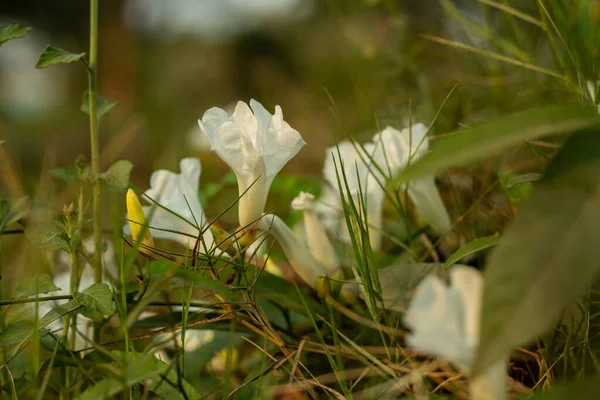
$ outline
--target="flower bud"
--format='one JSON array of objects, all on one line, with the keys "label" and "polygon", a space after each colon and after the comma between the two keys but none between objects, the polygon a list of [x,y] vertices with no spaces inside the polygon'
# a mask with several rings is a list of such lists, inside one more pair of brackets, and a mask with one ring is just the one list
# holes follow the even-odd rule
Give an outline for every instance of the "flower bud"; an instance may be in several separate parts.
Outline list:
[{"label": "flower bud", "polygon": [[152,236],[151,236],[146,217],[139,200],[137,196],[133,190],[129,189],[126,196],[126,202],[129,219],[129,225],[134,243],[140,242],[140,251],[147,254],[151,254],[148,248],[154,247]]}]

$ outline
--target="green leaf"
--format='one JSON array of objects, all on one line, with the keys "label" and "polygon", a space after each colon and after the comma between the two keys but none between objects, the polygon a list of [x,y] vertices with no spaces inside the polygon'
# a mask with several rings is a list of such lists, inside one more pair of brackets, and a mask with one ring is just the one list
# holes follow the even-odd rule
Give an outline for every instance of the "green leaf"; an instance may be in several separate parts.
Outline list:
[{"label": "green leaf", "polygon": [[[202,398],[199,392],[186,380],[179,377],[175,369],[170,368],[167,373],[159,378],[150,380],[152,385],[150,390],[164,399],[179,399],[198,400]],[[178,386],[178,382],[185,393],[185,397]],[[155,360],[159,363],[166,364],[159,360]]]},{"label": "green leaf", "polygon": [[[537,178],[528,177],[522,175],[517,175],[501,171],[498,171],[498,177],[504,192],[513,204],[518,207],[530,196],[533,190],[533,180]],[[540,174],[524,174],[527,175],[538,175]],[[540,176],[536,179],[539,180]]]},{"label": "green leaf", "polygon": [[536,392],[532,395],[520,397],[518,398],[522,400],[553,400],[576,399],[590,399],[597,398],[598,394],[600,391],[600,377],[595,376],[564,383],[554,384],[549,391],[543,392]]},{"label": "green leaf", "polygon": [[[299,296],[295,285],[289,282],[284,279],[262,270],[254,286],[255,293],[257,297],[267,299],[276,304],[286,309],[293,310],[301,314],[306,315],[307,311],[303,304],[303,300]],[[311,312],[318,313],[325,313],[323,306],[306,292],[303,297]],[[255,275],[255,267],[247,265],[246,276],[250,277]]]},{"label": "green leaf", "polygon": [[442,171],[455,166],[464,165],[487,157],[503,149],[541,136],[570,133],[590,126],[599,124],[600,120],[594,107],[572,105],[570,106],[552,106],[533,109],[504,116],[449,135],[437,140],[428,153],[405,168],[394,180],[395,184],[401,184],[417,177]]},{"label": "green leaf", "polygon": [[133,167],[133,165],[130,161],[124,160],[119,160],[112,165],[107,172],[100,174],[100,178],[104,180],[108,185],[123,189],[127,188],[129,181],[130,174]]},{"label": "green leaf", "polygon": [[600,136],[597,131],[582,132],[573,136],[549,165],[542,180],[536,185],[531,196],[521,209],[520,214],[504,235],[491,257],[484,274],[485,280],[480,341],[474,368],[477,374],[518,346],[527,345],[554,326],[565,307],[582,295],[596,277],[600,269],[600,247],[597,242],[600,235],[600,147]]},{"label": "green leaf", "polygon": [[77,310],[82,307],[81,305],[74,300],[70,300],[70,301],[64,304],[58,306],[54,308],[44,315],[39,321],[39,327],[40,329],[44,328],[55,321],[63,317],[68,314]]},{"label": "green leaf", "polygon": [[186,270],[178,269],[175,276],[186,279],[193,282],[199,286],[226,297],[230,302],[234,302],[239,301],[237,294],[225,284],[206,275],[197,272]]},{"label": "green leaf", "polygon": [[287,320],[282,310],[276,305],[270,301],[260,298],[256,300],[257,307],[263,312],[265,316],[271,324],[285,330],[289,330],[289,325]]},{"label": "green leaf", "polygon": [[[95,385],[88,389],[77,398],[81,400],[111,399],[127,388],[137,384],[147,384],[152,391],[168,399],[181,399],[185,398],[181,392],[167,389],[171,384],[165,381],[164,377],[177,386],[178,378],[175,370],[170,369],[169,365],[157,359],[152,355],[148,354],[138,354],[126,353],[119,351],[112,351],[111,353],[121,359],[121,363],[111,363],[111,368],[124,366],[120,372],[121,379],[111,376],[102,380]],[[198,393],[189,383],[182,379],[181,382],[188,399],[198,399],[201,397]]]},{"label": "green leaf", "polygon": [[81,292],[75,292],[73,296],[74,300],[80,305],[84,307],[98,312],[104,315],[113,315],[115,308],[113,301],[113,294],[109,286],[103,283],[95,283]]},{"label": "green leaf", "polygon": [[40,276],[35,278],[29,278],[21,282],[15,289],[13,294],[13,298],[16,299],[26,298],[32,296],[36,294],[45,294],[51,292],[60,290],[49,277],[45,276]]},{"label": "green leaf", "polygon": [[49,67],[49,66],[57,64],[66,64],[75,62],[81,60],[86,53],[75,54],[65,50],[48,45],[44,50],[40,56],[36,65],[36,68],[40,69]]},{"label": "green leaf", "polygon": [[32,28],[19,24],[12,24],[0,29],[0,46],[6,42],[10,40],[21,38],[25,37]]},{"label": "green leaf", "polygon": [[[99,120],[106,114],[114,108],[120,102],[110,100],[101,96],[97,94],[96,97],[96,111],[97,119]],[[82,97],[81,104],[81,111],[89,115],[89,91],[85,91]]]},{"label": "green leaf", "polygon": [[474,254],[494,246],[498,243],[499,239],[499,233],[495,233],[497,234],[476,239],[463,246],[450,256],[444,264],[444,268],[447,268],[451,265],[470,255]]},{"label": "green leaf", "polygon": [[72,183],[76,181],[77,179],[77,172],[75,169],[71,168],[57,168],[50,171],[51,175],[67,183]]},{"label": "green leaf", "polygon": [[34,327],[34,322],[27,320],[21,320],[14,323],[7,325],[0,333],[0,348],[2,348],[17,344],[18,344],[29,338],[32,332]]},{"label": "green leaf", "polygon": [[0,234],[11,224],[17,222],[24,217],[29,213],[29,209],[27,199],[25,197],[14,201],[6,200],[7,199],[0,200]]},{"label": "green leaf", "polygon": [[[32,321],[22,320],[6,326],[4,330],[0,334],[0,348],[22,343],[31,337],[35,325]],[[38,325],[38,329],[43,329],[53,322],[80,308],[81,306],[73,300],[72,300],[64,304],[57,306],[44,315],[39,321]]]}]

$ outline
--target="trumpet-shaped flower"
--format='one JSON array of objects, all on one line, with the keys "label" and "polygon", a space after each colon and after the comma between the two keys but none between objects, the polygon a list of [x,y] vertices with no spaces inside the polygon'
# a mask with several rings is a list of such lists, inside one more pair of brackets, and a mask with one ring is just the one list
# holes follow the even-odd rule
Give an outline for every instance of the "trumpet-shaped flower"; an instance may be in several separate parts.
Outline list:
[{"label": "trumpet-shaped flower", "polygon": [[[380,248],[382,236],[382,209],[385,196],[384,190],[377,180],[371,170],[374,166],[370,162],[368,155],[348,141],[340,142],[337,147],[328,148],[326,152],[327,156],[324,167],[324,177],[328,184],[324,191],[324,195],[318,208],[319,214],[327,219],[326,226],[337,226],[334,230],[344,242],[350,243],[350,236],[346,223],[342,217],[342,208],[338,182],[338,175],[341,183],[343,196],[346,202],[350,197],[357,208],[361,210],[365,204],[367,219],[362,222],[368,224],[369,237],[372,248],[376,250]],[[364,146],[367,153],[371,153],[374,149],[373,144],[368,142]],[[361,211],[361,216],[365,213]]]},{"label": "trumpet-shaped flower", "polygon": [[[148,223],[152,237],[173,240],[189,247],[200,235],[200,228],[204,231],[201,239],[205,243],[200,245],[199,249],[203,251],[205,245],[207,250],[214,246],[214,239],[210,229],[206,229],[207,221],[198,198],[199,182],[201,171],[200,161],[195,158],[184,158],[180,163],[181,174],[166,170],[159,170],[154,172],[151,177],[151,188],[146,191],[145,195],[157,203],[150,206],[142,206],[143,212],[148,219]],[[128,234],[132,233],[129,225],[124,225],[124,232]]]},{"label": "trumpet-shaped flower", "polygon": [[213,149],[234,171],[237,177],[240,198],[239,203],[239,222],[242,227],[249,225],[261,217],[263,213],[269,190],[275,176],[292,157],[296,155],[305,143],[300,134],[284,121],[281,108],[276,106],[274,115],[270,114],[262,105],[254,100],[250,100],[250,106],[243,102],[238,102],[232,115],[228,116],[224,110],[217,108],[212,108],[205,112],[199,123],[202,130],[207,136]]},{"label": "trumpet-shaped flower", "polygon": [[332,276],[340,267],[340,263],[334,248],[328,238],[324,227],[314,209],[313,201],[314,197],[311,193],[301,192],[292,202],[292,208],[296,210],[303,210],[304,222],[308,247],[314,257],[325,269],[328,276]]},{"label": "trumpet-shaped flower", "polygon": [[[408,345],[432,356],[439,356],[454,364],[464,373],[470,373],[479,341],[480,318],[483,290],[483,276],[476,269],[464,266],[455,266],[450,272],[451,285],[447,286],[439,277],[431,275],[423,280],[415,292],[414,297],[404,317],[404,323],[413,331],[406,339]],[[504,359],[490,367],[486,373],[471,382],[471,396],[476,399],[502,399],[506,396],[505,383],[506,374]]]},{"label": "trumpet-shaped flower", "polygon": [[300,238],[278,217],[272,214],[268,214],[259,220],[257,228],[264,231],[268,231],[277,240],[284,252],[290,264],[294,270],[306,284],[315,289],[321,277],[328,274],[325,267],[318,262],[312,254],[304,241]]},{"label": "trumpet-shaped flower", "polygon": [[[372,155],[377,164],[381,169],[386,177],[392,177],[406,167],[408,163],[420,157],[428,151],[427,127],[420,123],[400,131],[388,126],[384,130],[373,137],[375,149]],[[407,192],[420,216],[439,233],[445,233],[451,229],[451,222],[438,190],[435,185],[434,176],[430,175],[413,180],[406,185]],[[373,169],[375,173],[381,176],[379,170]]]}]

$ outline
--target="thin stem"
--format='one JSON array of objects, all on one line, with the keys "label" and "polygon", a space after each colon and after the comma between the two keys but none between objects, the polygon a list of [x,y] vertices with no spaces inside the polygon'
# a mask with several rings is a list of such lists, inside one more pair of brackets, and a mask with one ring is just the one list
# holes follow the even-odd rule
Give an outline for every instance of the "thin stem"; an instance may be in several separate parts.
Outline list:
[{"label": "thin stem", "polygon": [[[91,156],[91,164],[93,176],[94,176],[92,197],[93,217],[93,228],[95,248],[94,253],[94,281],[101,284],[102,278],[102,261],[101,254],[102,240],[100,222],[100,198],[101,182],[98,178],[99,170],[99,146],[96,91],[97,89],[97,67],[98,45],[98,0],[90,0],[90,39],[89,62],[89,106],[90,128]],[[100,326],[96,324],[94,328],[94,339],[97,343],[100,338]]]},{"label": "thin stem", "polygon": [[8,300],[4,300],[0,301],[0,307],[8,305],[22,304],[40,302],[49,301],[70,300],[74,297],[71,295],[58,295],[56,296],[49,296],[33,298],[18,299]]},{"label": "thin stem", "polygon": [[100,180],[96,179],[99,172],[99,146],[96,90],[97,92],[97,55],[98,33],[98,0],[90,0],[90,40],[89,63],[89,109],[90,123],[91,161],[92,171],[95,177],[93,187],[93,226],[95,246],[96,246],[94,260],[95,282],[100,283],[102,279],[102,262],[100,249],[101,247],[101,234],[99,212]]}]

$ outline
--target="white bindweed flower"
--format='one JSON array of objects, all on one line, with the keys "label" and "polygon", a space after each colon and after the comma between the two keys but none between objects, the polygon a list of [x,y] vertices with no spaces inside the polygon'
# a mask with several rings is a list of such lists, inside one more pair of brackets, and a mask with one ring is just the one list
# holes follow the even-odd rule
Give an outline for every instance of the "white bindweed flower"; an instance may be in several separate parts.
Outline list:
[{"label": "white bindweed flower", "polygon": [[233,169],[237,178],[240,198],[239,203],[239,222],[242,227],[248,226],[262,216],[270,187],[276,175],[290,159],[296,155],[302,147],[306,144],[298,132],[292,128],[283,119],[283,115],[280,107],[276,106],[274,115],[270,114],[262,105],[254,100],[250,100],[250,108],[245,102],[238,102],[232,115],[228,115],[224,110],[217,108],[212,108],[205,112],[199,123],[201,128],[208,138],[214,151]]},{"label": "white bindweed flower", "polygon": [[[389,126],[372,138],[375,148],[372,156],[387,178],[395,176],[411,162],[419,158],[428,151],[427,127],[420,123],[399,131]],[[435,185],[434,175],[428,175],[411,181],[405,186],[408,194],[420,216],[434,229],[441,234],[448,232],[451,228],[451,222],[438,190]],[[380,171],[373,169],[375,173],[381,177]]]},{"label": "white bindweed flower", "polygon": [[[329,186],[324,191],[318,211],[321,216],[330,220],[325,223],[330,226],[337,225],[338,229],[334,230],[339,235],[341,240],[347,243],[351,241],[346,222],[343,217],[342,207],[338,182],[339,177],[345,202],[350,196],[357,209],[363,214],[362,207],[366,204],[366,210],[370,244],[373,249],[377,250],[381,247],[382,235],[382,211],[385,192],[370,170],[375,167],[368,165],[369,159],[366,154],[361,154],[362,150],[348,141],[344,141],[333,147],[327,148],[324,169],[324,176]],[[368,143],[364,145],[366,152],[372,152],[374,148],[372,143]],[[332,223],[333,217],[338,220]]]},{"label": "white bindweed flower", "polygon": [[318,262],[312,254],[304,241],[300,238],[278,217],[271,214],[266,214],[258,223],[258,229],[269,232],[278,241],[294,271],[299,275],[301,279],[311,287],[316,289],[320,278],[327,275],[325,267]]},{"label": "white bindweed flower", "polygon": [[[199,227],[204,230],[201,240],[205,243],[199,243],[199,250],[203,253],[205,249],[210,250],[214,245],[214,239],[211,230],[206,228],[208,223],[198,198],[199,182],[201,171],[200,161],[196,158],[185,158],[180,161],[181,174],[166,170],[159,170],[154,172],[151,177],[151,187],[144,194],[161,206],[155,204],[143,207],[143,211],[148,218],[148,223],[152,237],[174,240],[189,247],[193,246],[200,233]],[[131,235],[131,229],[127,223],[123,229],[125,233]]]},{"label": "white bindweed flower", "polygon": [[311,253],[315,258],[325,269],[328,276],[331,276],[338,271],[340,264],[338,257],[327,235],[324,227],[314,209],[314,197],[311,193],[301,192],[292,202],[292,208],[296,210],[303,210],[304,219],[304,225],[306,232],[307,243]]},{"label": "white bindweed flower", "polygon": [[[464,266],[455,266],[450,272],[451,283],[449,287],[437,276],[430,275],[421,282],[404,317],[404,323],[413,331],[406,339],[407,345],[432,356],[439,356],[454,364],[461,371],[468,375],[471,370],[479,340],[481,307],[483,291],[483,277],[478,270]],[[471,382],[471,396],[475,399],[502,399],[506,397],[505,380],[505,361],[501,360],[490,367],[486,373]]]}]

